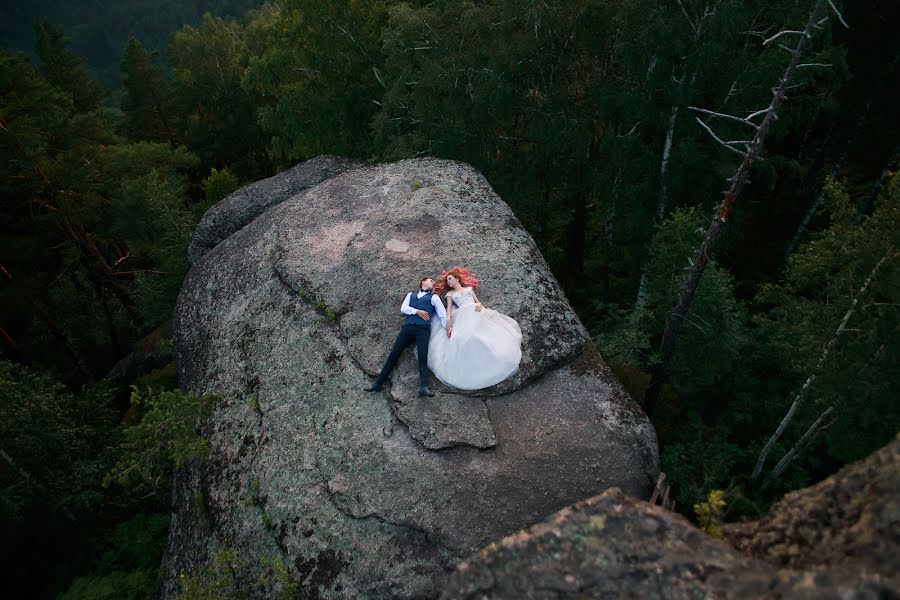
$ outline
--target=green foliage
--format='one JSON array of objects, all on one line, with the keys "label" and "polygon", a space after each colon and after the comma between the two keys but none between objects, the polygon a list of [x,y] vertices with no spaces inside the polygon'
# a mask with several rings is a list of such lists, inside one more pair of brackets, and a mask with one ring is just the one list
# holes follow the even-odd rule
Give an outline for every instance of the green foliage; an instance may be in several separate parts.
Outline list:
[{"label": "green foliage", "polygon": [[726,422],[712,427],[706,425],[698,412],[692,411],[678,419],[678,425],[665,431],[667,440],[661,452],[660,468],[672,483],[672,496],[681,507],[690,507],[705,500],[708,489],[720,487],[729,488],[742,473],[739,468],[748,457],[747,450],[732,440]]},{"label": "green foliage", "polygon": [[[763,47],[757,32],[798,27],[811,7],[802,3],[721,1],[694,35],[706,3],[513,1],[361,2],[294,0],[265,5],[240,23],[222,18],[260,5],[254,0],[201,2],[23,4],[6,35],[30,31],[34,15],[47,15],[64,25],[37,24],[34,65],[22,54],[0,51],[0,349],[31,370],[6,364],[0,382],[0,430],[4,440],[0,489],[3,524],[15,540],[68,538],[69,557],[56,560],[56,586],[70,597],[144,597],[151,592],[153,544],[125,526],[120,535],[134,539],[135,548],[84,564],[77,537],[102,522],[120,521],[141,502],[164,502],[173,465],[207,452],[197,429],[212,402],[177,392],[174,362],[141,378],[122,426],[109,383],[92,385],[152,327],[168,323],[186,268],[186,248],[196,222],[209,206],[246,182],[325,151],[379,162],[428,154],[468,162],[480,170],[525,226],[606,358],[640,391],[680,284],[736,159],[699,128],[689,105],[744,115],[764,107],[787,59],[776,43]],[[654,418],[661,444],[661,461],[682,511],[696,505],[707,527],[719,523],[724,509],[707,492],[727,488],[729,513],[757,511],[783,491],[814,481],[885,443],[897,429],[898,279],[896,263],[899,181],[895,173],[899,105],[887,90],[898,77],[893,30],[874,8],[859,5],[851,30],[817,30],[805,61],[832,64],[831,69],[802,69],[710,263],[676,345],[670,383]],[[815,363],[875,263],[888,256],[774,455],[780,456],[825,407],[834,405],[833,422],[766,495],[756,492],[746,480],[758,451]],[[188,598],[236,595],[232,569],[260,571],[260,590],[297,591],[281,562],[248,566],[226,550],[209,571],[184,582]],[[785,251],[828,172],[847,174],[847,182],[826,181],[825,205],[808,224],[807,242],[786,258]],[[703,117],[725,139],[744,139],[746,125]],[[124,87],[108,95],[88,73],[80,52],[107,83],[124,77]],[[299,290],[296,294],[333,322],[335,309]],[[38,543],[28,584],[48,569]],[[202,494],[191,505],[204,527],[211,523]],[[660,162],[671,123],[673,140],[665,177]],[[91,545],[124,549],[118,533]]]},{"label": "green foliage", "polygon": [[123,133],[132,140],[145,140],[159,142],[168,142],[174,146],[177,140],[174,125],[173,101],[171,85],[157,59],[156,53],[148,51],[133,37],[128,40],[121,64],[124,92],[121,102],[121,109],[124,116]]},{"label": "green foliage", "polygon": [[36,42],[35,47],[40,58],[42,71],[49,82],[60,89],[71,95],[75,109],[79,111],[87,111],[97,109],[108,94],[107,90],[98,82],[88,75],[82,58],[69,48],[70,41],[64,34],[62,28],[45,20],[41,20],[34,25]]},{"label": "green foliage", "polygon": [[143,391],[132,384],[131,402],[144,410],[139,422],[126,428],[123,432],[119,459],[104,480],[105,485],[115,482],[134,492],[162,493],[167,491],[172,470],[190,460],[204,460],[209,452],[208,441],[197,432],[204,418],[210,414],[218,397],[212,394],[203,395],[187,394],[178,390],[153,392],[149,390]]},{"label": "green foliage", "polygon": [[142,569],[129,572],[117,571],[101,576],[89,576],[76,578],[68,590],[56,598],[60,600],[151,600],[155,598],[156,568],[151,569]]},{"label": "green foliage", "polygon": [[[0,291],[3,308],[3,327],[13,339],[22,339],[15,351],[36,364],[54,365],[67,381],[87,381],[120,357],[144,324],[167,320],[185,267],[184,254],[193,223],[186,219],[183,172],[195,168],[197,159],[185,150],[154,143],[117,144],[111,118],[102,110],[79,111],[70,94],[54,86],[21,56],[0,52],[0,76],[4,90],[0,104],[5,120],[0,143],[4,155],[3,170],[0,249],[8,283]],[[161,233],[159,248],[154,236]]]},{"label": "green foliage", "polygon": [[63,3],[43,1],[17,4],[14,9],[4,12],[5,25],[0,32],[0,43],[5,47],[27,50],[33,46],[32,24],[42,17],[60,25],[70,34],[74,49],[86,58],[94,75],[106,86],[116,89],[121,83],[118,58],[129,37],[135,37],[154,50],[163,51],[168,37],[173,31],[185,24],[198,24],[206,11],[217,15],[242,18],[249,10],[259,8],[264,0],[156,0],[150,3],[143,0],[123,0],[112,3],[103,3],[92,0],[73,0]]},{"label": "green foliage", "polygon": [[251,57],[241,85],[248,93],[262,100],[258,107],[259,124],[270,137],[270,148],[277,158],[288,161],[329,153],[351,156],[367,156],[371,150],[369,122],[379,105],[373,100],[378,98],[382,89],[380,60],[381,32],[387,17],[386,7],[394,2],[348,2],[333,0],[283,0],[263,24],[266,43],[259,53]]},{"label": "green foliage", "polygon": [[[175,104],[177,127],[188,146],[200,156],[204,170],[228,165],[242,178],[257,178],[271,171],[264,138],[256,118],[255,105],[258,101],[240,86],[250,57],[248,43],[252,41],[245,34],[243,26],[234,21],[227,21],[207,13],[203,16],[201,28],[197,29],[187,25],[173,34],[168,41],[167,58],[172,71],[173,100]],[[231,183],[225,179],[219,185]]]},{"label": "green foliage", "polygon": [[[177,294],[188,268],[186,252],[197,220],[186,206],[183,182],[174,174],[152,169],[144,175],[123,181],[119,191],[121,200],[115,205],[114,217],[116,225],[114,231],[122,238],[128,240],[134,254],[157,268],[144,271],[135,275],[135,292],[138,299],[137,305],[146,323],[157,323],[168,320],[171,316]],[[140,221],[128,220],[128,215],[139,208],[145,213],[145,219]]]},{"label": "green foliage", "polygon": [[156,572],[164,550],[170,518],[168,514],[138,515],[116,526],[111,534],[96,542],[96,546],[103,551],[94,561],[89,575],[76,578],[66,592],[58,597],[67,600],[86,600],[103,599],[116,600],[122,597],[135,600],[155,598]]},{"label": "green foliage", "polygon": [[202,181],[205,195],[206,207],[210,207],[241,187],[240,180],[226,167],[220,170],[214,168],[210,170],[210,175]]},{"label": "green foliage", "polygon": [[233,549],[226,547],[221,549],[214,555],[212,564],[204,569],[202,573],[188,576],[184,574],[180,575],[181,590],[178,600],[219,600],[225,598],[239,598],[233,574],[237,557]]},{"label": "green foliage", "polygon": [[[251,564],[235,552],[233,548],[223,547],[216,552],[211,563],[198,573],[190,575],[181,574],[181,589],[178,600],[218,600],[222,598],[241,598],[236,586],[235,573],[252,569],[258,573],[257,577],[247,586],[247,590],[251,590],[266,597],[277,598],[286,600],[298,597],[301,589],[278,557],[263,558],[258,565]],[[247,593],[244,587],[240,593]]]},{"label": "green foliage", "polygon": [[[649,349],[656,347],[668,317],[674,305],[695,251],[703,237],[705,221],[701,209],[695,207],[688,209],[677,209],[659,226],[653,239],[645,269],[645,302],[629,312],[615,306],[598,306],[607,313],[599,337],[601,345],[615,364],[636,364],[647,368],[653,363],[654,355]],[[746,341],[745,310],[735,297],[732,277],[711,259],[702,279],[680,334],[671,369],[673,383],[681,393],[691,393],[712,386],[721,375],[730,372]]]},{"label": "green foliage", "polygon": [[99,484],[112,459],[110,448],[116,439],[115,418],[112,408],[112,387],[104,381],[86,387],[79,393],[72,393],[50,374],[5,361],[0,361],[0,437],[3,441],[0,474],[0,518],[7,528],[44,513],[45,517],[75,519],[79,513],[98,509],[104,500],[104,491]]},{"label": "green foliage", "polygon": [[[793,385],[794,394],[814,369],[825,346],[832,337],[853,302],[857,302],[851,318],[808,395],[811,401],[801,412],[798,422],[810,424],[826,406],[836,406],[836,420],[826,436],[827,452],[840,462],[849,462],[866,456],[886,443],[900,427],[900,409],[895,401],[900,379],[892,361],[900,347],[897,333],[900,328],[900,271],[897,264],[897,250],[900,244],[900,175],[893,173],[888,178],[871,214],[862,216],[841,184],[831,179],[825,186],[827,215],[831,223],[789,258],[782,282],[762,285],[756,298],[758,331],[764,350],[777,358]],[[858,297],[858,292],[878,261],[886,259],[863,296]],[[792,444],[805,427],[798,424],[786,435]],[[777,405],[778,412],[785,412],[793,396],[786,394]],[[775,421],[773,414],[770,423],[774,429]]]},{"label": "green foliage", "polygon": [[334,322],[337,320],[337,314],[335,310],[329,305],[321,300],[315,304],[315,308],[319,311],[323,313],[329,321]]}]

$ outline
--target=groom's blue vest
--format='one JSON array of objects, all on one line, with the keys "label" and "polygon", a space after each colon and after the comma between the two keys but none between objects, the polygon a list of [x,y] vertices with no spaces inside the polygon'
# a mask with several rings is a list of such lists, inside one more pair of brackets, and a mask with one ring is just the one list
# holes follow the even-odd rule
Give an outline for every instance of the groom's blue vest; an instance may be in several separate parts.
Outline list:
[{"label": "groom's blue vest", "polygon": [[[417,310],[422,310],[429,314],[432,319],[436,316],[436,311],[432,303],[432,295],[430,292],[425,294],[421,298],[417,298],[418,290],[411,292],[409,305]],[[406,315],[405,324],[422,325],[429,325],[429,322],[423,319],[418,314]]]}]

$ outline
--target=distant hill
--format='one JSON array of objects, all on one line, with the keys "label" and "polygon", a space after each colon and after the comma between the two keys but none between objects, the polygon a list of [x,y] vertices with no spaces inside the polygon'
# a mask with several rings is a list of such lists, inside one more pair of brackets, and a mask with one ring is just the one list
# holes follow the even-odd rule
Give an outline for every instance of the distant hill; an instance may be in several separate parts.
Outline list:
[{"label": "distant hill", "polygon": [[264,0],[120,0],[113,2],[106,0],[73,0],[64,4],[53,0],[31,0],[0,5],[0,46],[22,50],[34,59],[34,38],[33,25],[39,18],[45,18],[62,26],[72,41],[72,48],[84,57],[96,77],[107,87],[116,88],[120,83],[119,64],[127,37],[133,35],[147,48],[164,52],[168,35],[186,24],[197,25],[205,12],[224,17],[242,18],[248,10],[258,8],[264,4]]}]

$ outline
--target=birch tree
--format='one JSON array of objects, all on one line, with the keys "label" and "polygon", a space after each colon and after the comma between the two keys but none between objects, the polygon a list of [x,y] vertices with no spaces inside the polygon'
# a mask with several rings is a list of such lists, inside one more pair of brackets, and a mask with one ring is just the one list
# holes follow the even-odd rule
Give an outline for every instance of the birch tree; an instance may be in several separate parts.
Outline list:
[{"label": "birch tree", "polygon": [[763,447],[758,458],[751,477],[754,480],[758,479],[761,473],[766,459],[773,446],[781,437],[786,429],[793,419],[798,409],[805,399],[839,340],[846,329],[848,323],[853,316],[861,297],[863,297],[875,278],[879,270],[885,262],[892,257],[893,249],[889,248],[883,257],[877,262],[859,290],[854,296],[849,307],[834,333],[823,350],[813,371],[807,378],[785,415],[772,435]]},{"label": "birch tree", "polygon": [[[668,190],[669,168],[676,121],[684,99],[690,100],[697,74],[696,65],[689,65],[686,59],[680,80],[675,80],[677,87],[674,93],[674,98],[670,112],[660,164],[659,189],[658,201],[654,221],[656,225],[664,218],[668,202]],[[721,0],[717,0],[706,5],[702,14],[695,24],[680,0],[678,3],[693,32],[692,41],[692,46],[697,46],[701,38],[705,23],[713,16],[721,3]],[[646,298],[646,264],[641,269],[641,275],[635,307],[639,309],[643,306]]]}]

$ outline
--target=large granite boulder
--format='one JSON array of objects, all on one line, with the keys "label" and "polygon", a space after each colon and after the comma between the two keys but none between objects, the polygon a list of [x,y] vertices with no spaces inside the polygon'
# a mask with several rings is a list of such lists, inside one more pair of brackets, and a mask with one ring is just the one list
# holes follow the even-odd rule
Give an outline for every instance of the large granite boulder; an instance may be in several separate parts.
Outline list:
[{"label": "large granite boulder", "polygon": [[300,192],[342,172],[362,165],[359,161],[328,155],[323,155],[313,159],[302,162],[272,177],[257,181],[241,188],[220,201],[205,213],[195,231],[188,250],[189,263],[194,264],[208,251],[220,242],[250,222],[267,209],[295,195]]},{"label": "large granite boulder", "polygon": [[[223,399],[203,428],[212,449],[208,461],[181,469],[176,476],[175,509],[162,571],[161,596],[176,597],[182,577],[195,577],[224,562],[241,597],[270,597],[280,587],[298,583],[308,598],[434,598],[458,561],[488,542],[541,519],[568,504],[616,485],[638,497],[647,497],[659,468],[654,428],[603,363],[527,232],[477,171],[456,161],[421,159],[359,168],[342,173],[275,205],[208,251],[189,271],[179,296],[173,323],[180,383],[187,391],[219,393]],[[422,276],[456,264],[470,266],[484,283],[478,295],[485,304],[517,319],[523,331],[523,359],[517,375],[493,388],[466,394],[435,384],[436,398],[417,398],[415,357],[409,349],[382,394],[361,391],[379,369],[402,322],[399,304]]]},{"label": "large granite boulder", "polygon": [[613,489],[565,508],[547,520],[490,544],[458,565],[443,592],[440,600],[489,600],[636,598],[686,599],[715,598],[887,599],[900,596],[900,438],[871,457],[848,467],[818,485],[786,495],[763,520],[725,526],[725,537],[732,545],[704,534],[681,516]]}]

